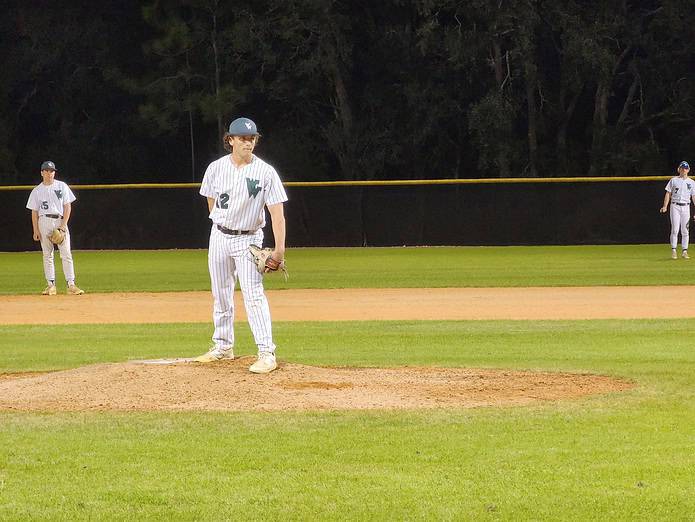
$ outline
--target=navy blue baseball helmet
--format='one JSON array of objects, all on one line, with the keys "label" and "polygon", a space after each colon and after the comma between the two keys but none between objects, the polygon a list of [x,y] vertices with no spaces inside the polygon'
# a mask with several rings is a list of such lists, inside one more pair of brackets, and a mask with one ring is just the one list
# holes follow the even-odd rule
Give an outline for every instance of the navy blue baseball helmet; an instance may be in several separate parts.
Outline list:
[{"label": "navy blue baseball helmet", "polygon": [[54,162],[50,161],[44,161],[41,166],[41,170],[50,170],[57,171],[57,169]]},{"label": "navy blue baseball helmet", "polygon": [[228,133],[233,136],[243,136],[258,135],[257,127],[255,123],[251,120],[244,117],[240,117],[231,122],[229,128]]},{"label": "navy blue baseball helmet", "polygon": [[679,168],[683,168],[688,169],[690,168],[688,162],[684,161],[682,161],[679,165],[678,169]]}]

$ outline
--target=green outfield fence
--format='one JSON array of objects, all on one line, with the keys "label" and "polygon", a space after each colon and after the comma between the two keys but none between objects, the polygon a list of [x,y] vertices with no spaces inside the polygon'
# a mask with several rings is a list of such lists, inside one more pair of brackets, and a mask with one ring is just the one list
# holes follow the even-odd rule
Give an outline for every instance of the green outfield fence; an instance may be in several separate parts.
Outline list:
[{"label": "green outfield fence", "polygon": [[[585,244],[665,243],[668,238],[668,217],[659,213],[665,185],[670,176],[632,177],[532,178],[462,178],[458,179],[285,182],[289,200],[286,206],[288,246],[339,246]],[[199,183],[129,183],[125,184],[70,184],[77,196],[70,228],[75,249],[202,248],[206,247],[210,225],[205,202],[198,193]],[[1,240],[0,251],[24,251],[38,248],[32,237],[29,213],[25,206],[31,185],[0,186],[0,203],[6,211],[0,215],[0,227],[17,232]],[[272,235],[269,225],[265,234]]]}]

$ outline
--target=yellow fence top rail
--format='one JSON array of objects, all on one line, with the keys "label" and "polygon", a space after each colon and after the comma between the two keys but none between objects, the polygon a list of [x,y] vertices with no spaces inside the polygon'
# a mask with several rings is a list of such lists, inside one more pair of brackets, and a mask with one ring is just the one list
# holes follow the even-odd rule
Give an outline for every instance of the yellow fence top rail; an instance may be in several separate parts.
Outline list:
[{"label": "yellow fence top rail", "polygon": [[[398,186],[484,184],[531,184],[554,183],[587,183],[665,181],[669,180],[673,176],[633,176],[629,177],[569,177],[547,178],[469,178],[447,179],[411,180],[381,180],[347,181],[284,182],[285,187],[329,187],[362,186]],[[82,184],[70,185],[72,189],[79,190],[146,189],[162,189],[199,188],[201,183],[128,183],[126,184]],[[0,187],[0,191],[25,190],[32,190],[35,185],[6,185]]]}]

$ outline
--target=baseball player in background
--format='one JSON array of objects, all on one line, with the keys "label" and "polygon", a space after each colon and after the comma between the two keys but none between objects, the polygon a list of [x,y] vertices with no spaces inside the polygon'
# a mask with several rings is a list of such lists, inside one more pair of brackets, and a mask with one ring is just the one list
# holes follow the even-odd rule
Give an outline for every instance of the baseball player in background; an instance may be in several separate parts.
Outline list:
[{"label": "baseball player in background", "polygon": [[680,230],[682,245],[682,258],[689,259],[688,251],[689,237],[690,202],[695,203],[695,183],[692,179],[688,177],[689,171],[689,165],[686,161],[682,161],[679,165],[677,169],[679,175],[670,179],[666,186],[663,204],[660,210],[661,213],[666,213],[670,200],[670,215],[671,227],[670,242],[672,250],[671,259],[677,259],[677,248],[678,234]]},{"label": "baseball player in background", "polygon": [[223,138],[224,148],[232,153],[211,163],[206,170],[199,193],[207,198],[209,213],[212,224],[209,243],[208,264],[214,301],[213,313],[214,331],[212,338],[213,346],[207,353],[196,358],[199,363],[234,358],[234,334],[233,329],[234,313],[233,292],[238,277],[250,326],[258,351],[258,360],[248,369],[254,373],[269,373],[277,368],[269,307],[264,290],[262,276],[258,271],[249,251],[250,244],[262,246],[266,206],[270,214],[275,242],[272,257],[278,261],[284,261],[286,232],[283,204],[287,199],[286,193],[276,170],[252,153],[260,138],[253,120],[244,117],[233,120]]},{"label": "baseball player in background", "polygon": [[31,191],[26,207],[31,210],[33,233],[33,239],[40,242],[43,253],[43,265],[47,286],[41,294],[46,295],[56,295],[54,255],[54,243],[48,238],[55,228],[61,228],[64,232],[64,239],[61,244],[57,245],[62,262],[63,271],[67,284],[67,293],[71,295],[80,295],[85,293],[75,285],[75,273],[71,250],[68,223],[72,213],[72,202],[77,199],[66,183],[55,179],[56,167],[52,161],[44,161],[41,166],[41,174],[43,181]]}]

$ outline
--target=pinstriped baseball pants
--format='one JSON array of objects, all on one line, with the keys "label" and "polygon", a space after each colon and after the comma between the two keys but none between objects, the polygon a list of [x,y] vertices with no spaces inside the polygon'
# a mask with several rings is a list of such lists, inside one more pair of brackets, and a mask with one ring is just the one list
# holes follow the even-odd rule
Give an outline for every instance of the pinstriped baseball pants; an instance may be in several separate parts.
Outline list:
[{"label": "pinstriped baseball pants", "polygon": [[248,248],[252,243],[262,247],[263,237],[262,229],[252,235],[227,235],[220,232],[214,224],[211,231],[208,256],[208,264],[214,301],[213,314],[214,332],[211,340],[217,346],[234,346],[234,309],[233,292],[238,278],[250,327],[259,352],[269,352],[274,353],[275,349],[272,339],[272,328],[269,306],[264,291],[262,274],[258,273]]},{"label": "pinstriped baseball pants", "polygon": [[[56,226],[60,225],[61,219],[57,219],[41,216],[38,221],[40,236],[40,242],[42,247],[44,272],[47,282],[55,281],[54,245],[47,237]],[[58,246],[63,269],[64,276],[67,283],[73,283],[75,279],[74,265],[71,250],[71,236],[68,228],[66,226],[66,234],[64,242]]]}]

